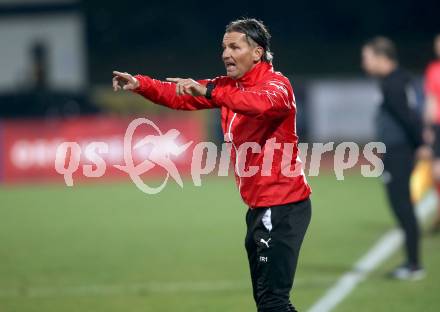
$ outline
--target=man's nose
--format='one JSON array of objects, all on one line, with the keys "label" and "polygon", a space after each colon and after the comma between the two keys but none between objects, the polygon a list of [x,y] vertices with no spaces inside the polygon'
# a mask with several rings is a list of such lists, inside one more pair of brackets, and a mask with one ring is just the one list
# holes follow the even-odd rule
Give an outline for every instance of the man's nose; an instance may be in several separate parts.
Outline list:
[{"label": "man's nose", "polygon": [[222,59],[224,60],[228,60],[226,59],[230,58],[230,54],[229,49],[224,49],[222,55]]}]

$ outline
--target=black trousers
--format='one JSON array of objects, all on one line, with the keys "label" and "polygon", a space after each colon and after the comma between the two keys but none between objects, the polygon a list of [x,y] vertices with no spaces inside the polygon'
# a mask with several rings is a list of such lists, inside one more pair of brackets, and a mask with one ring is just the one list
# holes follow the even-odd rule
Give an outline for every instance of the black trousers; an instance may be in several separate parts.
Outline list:
[{"label": "black trousers", "polygon": [[388,197],[393,213],[397,220],[399,225],[404,232],[405,240],[405,247],[407,258],[407,264],[419,266],[419,229],[410,195],[410,178],[414,165],[414,150],[411,146],[403,145],[398,146],[387,146],[387,151],[383,159],[384,167],[383,179],[385,184]]},{"label": "black trousers", "polygon": [[253,295],[259,312],[266,312],[297,311],[291,303],[289,298],[294,279],[300,248],[311,218],[311,199],[289,204],[264,208],[249,209],[246,216],[247,230],[245,245],[247,251],[253,288]]}]

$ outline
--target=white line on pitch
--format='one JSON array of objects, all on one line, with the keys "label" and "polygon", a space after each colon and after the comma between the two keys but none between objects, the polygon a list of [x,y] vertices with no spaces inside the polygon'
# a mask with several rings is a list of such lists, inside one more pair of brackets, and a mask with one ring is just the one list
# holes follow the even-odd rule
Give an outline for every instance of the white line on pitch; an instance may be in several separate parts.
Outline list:
[{"label": "white line on pitch", "polygon": [[[355,263],[351,270],[343,274],[336,282],[307,312],[328,312],[333,310],[343,299],[349,295],[358,284],[364,280],[367,276],[371,272],[392,255],[400,246],[402,242],[402,236],[399,230],[395,229],[386,233],[359,261]],[[435,209],[436,197],[434,192],[430,192],[416,208],[417,215],[420,221],[424,222]]]}]

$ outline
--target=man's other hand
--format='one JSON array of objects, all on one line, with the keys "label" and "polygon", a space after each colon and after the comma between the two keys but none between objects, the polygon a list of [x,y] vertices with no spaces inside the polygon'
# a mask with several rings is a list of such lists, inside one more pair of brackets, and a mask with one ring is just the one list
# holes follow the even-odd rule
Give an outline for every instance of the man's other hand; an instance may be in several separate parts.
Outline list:
[{"label": "man's other hand", "polygon": [[180,96],[181,95],[201,96],[205,96],[207,91],[207,88],[203,85],[192,79],[188,78],[189,79],[175,78],[168,78],[165,80],[176,83],[176,94]]},{"label": "man's other hand", "polygon": [[126,72],[122,73],[123,72],[113,71],[113,78],[112,80],[114,92],[122,89],[125,90],[133,90],[138,88],[139,86],[139,81],[134,77]]}]

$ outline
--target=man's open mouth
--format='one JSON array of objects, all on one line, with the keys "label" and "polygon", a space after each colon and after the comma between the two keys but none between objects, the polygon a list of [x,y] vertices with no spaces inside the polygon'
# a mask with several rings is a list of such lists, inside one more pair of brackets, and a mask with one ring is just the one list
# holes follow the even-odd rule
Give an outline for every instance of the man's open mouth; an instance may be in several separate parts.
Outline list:
[{"label": "man's open mouth", "polygon": [[232,70],[236,68],[236,66],[234,62],[225,62],[225,66],[227,70]]}]

